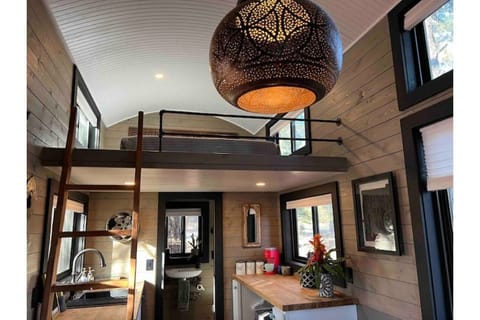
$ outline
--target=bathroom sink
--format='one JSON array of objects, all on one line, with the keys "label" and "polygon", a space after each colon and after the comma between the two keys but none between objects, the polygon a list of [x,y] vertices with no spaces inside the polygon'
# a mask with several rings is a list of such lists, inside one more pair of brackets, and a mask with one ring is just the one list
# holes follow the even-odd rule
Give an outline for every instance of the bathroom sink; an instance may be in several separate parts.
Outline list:
[{"label": "bathroom sink", "polygon": [[173,278],[181,279],[192,278],[198,276],[202,273],[202,269],[190,268],[172,268],[170,269],[166,269],[165,271],[168,277]]}]

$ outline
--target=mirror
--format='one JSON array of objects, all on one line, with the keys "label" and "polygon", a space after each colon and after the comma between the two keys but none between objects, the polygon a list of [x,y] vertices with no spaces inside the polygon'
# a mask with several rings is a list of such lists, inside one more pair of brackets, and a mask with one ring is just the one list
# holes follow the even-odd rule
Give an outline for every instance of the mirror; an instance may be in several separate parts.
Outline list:
[{"label": "mirror", "polygon": [[260,204],[245,204],[242,206],[243,218],[243,247],[261,247],[261,209]]}]

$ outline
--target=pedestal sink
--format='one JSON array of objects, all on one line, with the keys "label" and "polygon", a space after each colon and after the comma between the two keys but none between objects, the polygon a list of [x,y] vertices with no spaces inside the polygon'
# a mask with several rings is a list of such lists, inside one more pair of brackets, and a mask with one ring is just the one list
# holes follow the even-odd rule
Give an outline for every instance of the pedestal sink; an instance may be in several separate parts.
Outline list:
[{"label": "pedestal sink", "polygon": [[171,278],[182,279],[186,279],[195,277],[199,276],[202,272],[202,270],[201,269],[191,268],[172,268],[170,269],[165,269],[165,272],[167,276]]}]

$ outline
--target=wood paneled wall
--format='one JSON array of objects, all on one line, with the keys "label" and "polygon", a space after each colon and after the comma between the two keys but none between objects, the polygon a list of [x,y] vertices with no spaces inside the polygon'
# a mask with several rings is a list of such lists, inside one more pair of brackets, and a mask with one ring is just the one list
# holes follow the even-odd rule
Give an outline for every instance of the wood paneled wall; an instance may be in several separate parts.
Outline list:
[{"label": "wood paneled wall", "polygon": [[[345,143],[341,146],[314,142],[312,155],[321,156],[343,156],[347,158],[350,165],[348,173],[318,184],[339,180],[341,214],[345,253],[354,272],[354,283],[345,291],[360,299],[359,319],[371,319],[380,317],[384,319],[421,319],[421,315],[413,241],[400,127],[400,119],[446,98],[452,95],[451,90],[442,93],[403,112],[399,112],[397,104],[394,73],[387,18],[381,21],[347,52],[344,57],[344,65],[338,83],[325,99],[311,107],[311,117],[327,119],[341,117],[343,125],[338,127],[312,123],[312,136],[318,138],[323,137],[342,137]],[[357,251],[355,223],[351,180],[389,171],[393,171],[398,191],[402,234],[405,251],[402,256],[394,256],[361,252]]]},{"label": "wood paneled wall", "polygon": [[33,319],[32,309],[30,307],[32,291],[34,287],[40,271],[41,251],[47,190],[47,179],[55,176],[41,166],[39,160],[39,153],[44,146],[57,147],[64,147],[67,133],[73,70],[73,65],[53,24],[41,0],[28,0],[27,9],[27,109],[30,113],[27,122],[27,176],[35,176],[37,187],[36,193],[32,200],[32,206],[27,211],[27,289],[26,309],[27,319]]},{"label": "wood paneled wall", "polygon": [[[155,278],[156,270],[146,271],[146,259],[152,259],[156,260],[157,246],[157,229],[158,193],[141,193],[140,201],[139,222],[139,230],[137,252],[137,268],[136,279],[137,283],[144,281],[150,284],[155,284]],[[104,268],[99,268],[98,256],[92,254],[85,255],[85,265],[94,267],[96,278],[127,277],[129,273],[130,243],[126,243],[115,241],[108,237],[98,237],[94,238],[87,238],[86,243],[86,248],[95,248],[101,251],[105,258],[107,266]],[[133,193],[115,192],[99,192],[90,194],[89,208],[87,230],[101,230],[105,229],[107,220],[115,214],[121,212],[131,212],[133,207]],[[145,319],[154,319],[154,312],[155,308],[154,299],[150,299],[148,305],[144,306],[145,315],[143,315]]]},{"label": "wood paneled wall", "polygon": [[[231,275],[235,273],[235,262],[238,260],[263,260],[264,248],[271,247],[277,247],[281,252],[281,223],[279,217],[279,199],[277,193],[250,193],[223,193],[223,228],[224,270],[224,319],[233,319],[232,306],[232,291],[231,284],[232,280]],[[258,203],[261,207],[261,231],[262,247],[258,248],[242,248],[242,205],[248,203]]]},{"label": "wood paneled wall", "polygon": [[[179,115],[173,114],[164,114],[164,130],[173,129],[195,131],[210,131],[217,132],[236,133],[240,135],[250,135],[247,131],[229,122],[216,117]],[[101,136],[102,145],[101,143],[101,149],[119,149],[121,138],[128,136],[128,127],[137,127],[138,117],[136,116],[104,129],[104,130]],[[144,127],[155,128],[159,128],[159,113],[152,113],[144,115]]]}]

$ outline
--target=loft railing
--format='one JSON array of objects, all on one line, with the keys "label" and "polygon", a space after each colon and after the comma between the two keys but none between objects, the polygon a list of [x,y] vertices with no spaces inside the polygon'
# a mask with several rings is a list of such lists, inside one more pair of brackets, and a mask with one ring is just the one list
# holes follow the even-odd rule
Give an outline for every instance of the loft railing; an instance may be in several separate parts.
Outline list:
[{"label": "loft railing", "polygon": [[203,137],[208,138],[223,138],[240,139],[263,140],[271,141],[276,140],[302,141],[329,142],[334,142],[340,145],[344,142],[341,137],[336,139],[318,138],[313,138],[309,137],[301,138],[274,137],[268,136],[251,136],[210,133],[196,133],[166,132],[163,128],[164,119],[163,118],[165,114],[178,114],[185,115],[208,116],[214,117],[235,118],[251,119],[272,120],[279,120],[294,121],[310,123],[312,122],[336,124],[338,126],[342,125],[340,117],[334,120],[316,119],[300,119],[277,116],[271,117],[267,116],[245,115],[237,115],[214,113],[208,113],[184,111],[164,110],[160,110],[159,133],[159,151],[162,151],[162,139],[163,135],[176,136]]}]

